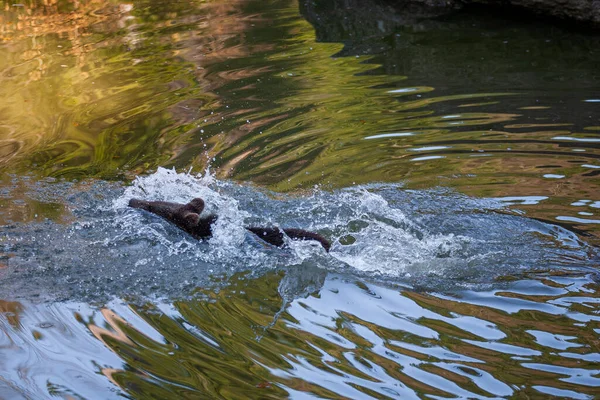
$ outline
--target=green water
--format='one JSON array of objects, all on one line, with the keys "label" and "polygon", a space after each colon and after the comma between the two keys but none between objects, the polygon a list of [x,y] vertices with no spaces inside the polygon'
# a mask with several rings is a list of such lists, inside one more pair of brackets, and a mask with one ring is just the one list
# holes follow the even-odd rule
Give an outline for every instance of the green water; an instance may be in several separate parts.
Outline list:
[{"label": "green water", "polygon": [[[0,333],[0,398],[309,398],[498,398],[592,398],[599,393],[598,245],[600,232],[600,35],[483,11],[424,18],[392,13],[387,6],[332,2],[258,1],[50,1],[0,2]],[[126,201],[132,196],[183,202],[201,194],[223,215],[231,215],[213,242],[198,244],[161,221],[125,208]],[[330,256],[304,247],[278,252],[243,236],[243,222],[297,226],[318,231],[334,242]]]},{"label": "green water", "polygon": [[483,197],[524,196],[548,197],[530,213],[556,222],[557,216],[581,229],[595,231],[597,218],[577,215],[580,211],[593,213],[589,206],[571,206],[579,200],[596,200],[598,109],[598,36],[570,32],[539,23],[528,23],[466,15],[399,26],[387,26],[383,32],[350,19],[346,28],[319,26],[323,41],[315,41],[315,30],[299,13],[295,3],[265,2],[108,4],[59,2],[55,5],[6,6],[2,18],[2,162],[4,172],[67,179],[95,178],[126,181],[162,166],[201,171],[210,163],[218,177],[252,182],[280,191],[298,191],[318,184],[333,188],[374,181],[404,182],[411,187],[452,186],[466,193]]}]

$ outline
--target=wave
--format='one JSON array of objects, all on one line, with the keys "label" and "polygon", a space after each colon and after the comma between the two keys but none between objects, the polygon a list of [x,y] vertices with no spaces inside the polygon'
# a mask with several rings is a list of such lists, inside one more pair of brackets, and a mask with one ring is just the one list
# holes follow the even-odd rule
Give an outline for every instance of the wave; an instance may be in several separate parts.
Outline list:
[{"label": "wave", "polygon": [[[21,297],[86,298],[101,299],[113,296],[137,296],[176,297],[193,295],[197,288],[225,285],[229,276],[240,273],[257,276],[273,269],[314,267],[329,271],[436,291],[485,288],[499,284],[506,277],[539,270],[594,269],[595,250],[565,228],[532,219],[508,210],[503,199],[477,199],[443,189],[421,191],[404,189],[401,184],[382,184],[360,185],[335,191],[315,189],[301,195],[282,195],[231,181],[217,179],[208,171],[199,175],[160,168],[154,174],[136,178],[129,187],[117,188],[107,183],[75,187],[57,185],[53,196],[73,210],[75,223],[63,224],[48,221],[6,226],[3,243],[4,253],[9,255],[7,268],[0,270],[0,293],[7,298]],[[203,197],[208,211],[219,215],[211,240],[199,242],[158,217],[126,206],[131,197],[155,200],[186,202],[195,197]],[[258,225],[300,228],[320,232],[333,243],[329,254],[317,244],[306,241],[289,241],[286,249],[275,248],[246,232],[244,225]],[[47,183],[37,182],[37,190],[48,193]]]}]

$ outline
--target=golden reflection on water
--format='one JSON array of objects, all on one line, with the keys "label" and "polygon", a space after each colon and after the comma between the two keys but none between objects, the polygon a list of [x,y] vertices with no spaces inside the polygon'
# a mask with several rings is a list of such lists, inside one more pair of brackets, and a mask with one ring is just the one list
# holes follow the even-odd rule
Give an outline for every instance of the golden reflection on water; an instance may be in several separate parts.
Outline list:
[{"label": "golden reflection on water", "polygon": [[133,51],[149,38],[136,31],[145,18],[152,19],[152,14],[135,19],[132,14],[136,10],[132,3],[113,4],[91,1],[87,2],[65,2],[9,8],[4,14],[2,54],[0,65],[1,93],[4,100],[0,109],[3,122],[3,144],[2,160],[5,167],[38,171],[45,175],[76,177],[97,176],[114,177],[125,165],[140,173],[146,156],[155,165],[168,162],[169,155],[164,142],[174,142],[163,129],[166,107],[179,102],[177,95],[193,86],[185,79],[178,79],[178,73],[164,57],[168,51],[164,43],[156,42],[153,49],[145,49],[133,55]]}]

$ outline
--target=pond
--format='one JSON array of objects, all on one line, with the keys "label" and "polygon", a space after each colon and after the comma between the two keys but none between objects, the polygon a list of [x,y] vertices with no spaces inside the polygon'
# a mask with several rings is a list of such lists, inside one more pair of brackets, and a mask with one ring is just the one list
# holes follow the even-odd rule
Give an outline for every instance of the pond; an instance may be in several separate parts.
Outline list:
[{"label": "pond", "polygon": [[[600,35],[484,10],[439,15],[427,10],[393,11],[387,2],[247,0],[167,1],[32,0],[24,3],[2,2],[0,26],[0,398],[20,399],[203,398],[597,398],[600,388],[600,136]],[[185,203],[200,196],[218,217],[211,239],[199,242],[160,218],[126,206],[132,197]],[[245,231],[245,225],[294,227],[319,232],[333,243],[329,253],[311,241],[290,241],[285,248],[273,247]]]}]

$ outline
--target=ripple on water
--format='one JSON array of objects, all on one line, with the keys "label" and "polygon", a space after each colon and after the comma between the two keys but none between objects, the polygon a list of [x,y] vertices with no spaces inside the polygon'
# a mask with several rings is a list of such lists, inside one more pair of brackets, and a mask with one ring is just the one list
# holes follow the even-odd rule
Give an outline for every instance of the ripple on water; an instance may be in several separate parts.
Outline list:
[{"label": "ripple on water", "polygon": [[[446,190],[407,190],[396,184],[361,185],[332,192],[317,189],[302,196],[283,196],[215,178],[209,172],[198,176],[160,168],[156,173],[138,178],[126,189],[110,184],[63,184],[29,181],[25,185],[41,200],[60,202],[73,211],[72,222],[37,221],[7,225],[1,242],[8,266],[0,271],[0,300],[1,395],[44,398],[50,393],[65,396],[116,398],[126,395],[136,398],[186,396],[243,398],[301,396],[368,398],[397,398],[448,397],[485,398],[557,395],[591,399],[598,386],[598,287],[593,250],[570,231],[507,211],[506,205],[546,201],[543,197],[472,198]],[[159,218],[126,206],[131,197],[184,202],[199,196],[206,200],[210,211],[223,215],[213,240],[197,242]],[[330,254],[305,242],[293,242],[288,249],[275,249],[243,231],[244,224],[280,224],[318,231],[334,242]]]},{"label": "ripple on water", "polygon": [[[443,190],[418,191],[405,190],[398,184],[362,185],[332,192],[316,190],[303,196],[278,196],[249,186],[216,179],[209,173],[199,176],[160,168],[156,173],[138,178],[125,190],[109,185],[55,185],[51,183],[30,182],[32,190],[49,193],[48,186],[55,187],[52,200],[66,203],[75,215],[68,224],[58,224],[51,221],[7,225],[2,245],[8,261],[0,288],[5,298],[43,296],[71,299],[83,296],[89,299],[126,295],[187,296],[198,286],[222,285],[221,277],[249,270],[257,276],[269,270],[308,263],[323,269],[441,291],[495,284],[497,278],[541,270],[585,270],[593,267],[594,251],[570,231],[507,211],[504,203],[543,201],[539,198],[476,199]],[[165,221],[153,215],[126,206],[131,197],[182,202],[199,196],[206,200],[208,211],[221,215],[208,242],[196,241]],[[245,231],[245,224],[296,227],[320,232],[333,242],[330,254],[311,242],[291,242],[288,249],[273,248]]]},{"label": "ripple on water", "polygon": [[[369,282],[336,273],[321,274],[322,269],[308,266],[298,275],[293,268],[282,273],[270,272],[255,280],[240,275],[231,280],[231,285],[211,294],[212,301],[191,300],[154,302],[139,306],[114,299],[98,309],[77,301],[48,305],[26,302],[14,307],[12,319],[0,319],[5,357],[2,363],[3,379],[15,393],[44,397],[48,390],[69,395],[115,398],[125,394],[134,398],[155,395],[226,397],[240,398],[302,396],[365,398],[418,398],[429,397],[498,398],[526,396],[537,398],[548,395],[591,399],[597,391],[600,355],[597,348],[598,314],[598,285],[585,274],[533,274],[529,279],[508,283],[502,290],[456,291],[451,294],[424,293]],[[12,305],[2,302],[2,311],[7,312]],[[309,275],[322,278],[306,280]]]}]

